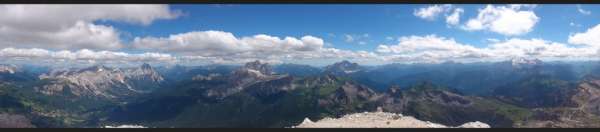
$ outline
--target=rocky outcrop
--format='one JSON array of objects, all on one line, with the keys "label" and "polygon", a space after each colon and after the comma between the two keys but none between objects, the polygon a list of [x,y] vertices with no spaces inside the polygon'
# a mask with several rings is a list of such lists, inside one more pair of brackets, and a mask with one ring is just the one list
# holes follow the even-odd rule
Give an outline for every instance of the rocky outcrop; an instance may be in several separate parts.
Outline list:
[{"label": "rocky outcrop", "polygon": [[589,79],[581,83],[580,83],[576,90],[575,94],[571,97],[571,101],[572,101],[576,104],[578,108],[588,113],[594,114],[596,115],[600,115],[600,79]]},{"label": "rocky outcrop", "polygon": [[222,81],[226,82],[219,85],[213,86],[208,89],[206,93],[208,97],[215,97],[220,99],[241,91],[252,85],[262,82],[266,82],[268,81],[280,79],[285,77],[288,75],[278,75],[272,74],[271,66],[267,63],[263,63],[257,60],[258,61],[250,62],[246,63],[245,66],[241,67],[230,74],[226,76],[220,76],[205,77],[201,76],[196,78],[198,81],[198,79],[206,81]]},{"label": "rocky outcrop", "polygon": [[543,63],[542,61],[536,58],[531,59],[523,58],[513,58],[510,60],[510,64],[511,63],[513,67],[525,67],[530,66],[539,65]]},{"label": "rocky outcrop", "polygon": [[0,64],[0,73],[2,73],[15,74],[17,71],[17,67],[14,65],[10,65]]},{"label": "rocky outcrop", "polygon": [[340,118],[335,119],[333,118],[325,118],[321,120],[314,122],[307,118],[300,124],[296,126],[293,126],[293,128],[490,128],[490,125],[477,121],[473,122],[469,122],[459,126],[453,127],[427,121],[422,121],[415,118],[411,116],[405,116],[401,114],[390,113],[384,112],[365,112],[363,113],[358,113],[346,115]]},{"label": "rocky outcrop", "polygon": [[0,114],[0,128],[34,128],[35,126],[31,124],[31,121],[24,116],[22,115],[4,114]]},{"label": "rocky outcrop", "polygon": [[272,73],[272,66],[267,63],[261,63],[261,62],[257,60],[253,62],[249,62],[245,64],[244,68],[250,70],[254,70],[259,72],[265,75],[271,75]]},{"label": "rocky outcrop", "polygon": [[118,98],[139,93],[146,93],[158,88],[160,84],[164,81],[163,77],[148,64],[144,64],[140,67],[128,69],[111,68],[101,65],[99,65],[81,69],[63,70],[55,70],[48,74],[44,74],[39,77],[42,81],[46,79],[47,83],[41,86],[35,87],[36,90],[42,93],[50,95],[60,94],[65,93],[62,91],[68,91],[67,93],[77,96],[87,96],[107,98]]},{"label": "rocky outcrop", "polygon": [[357,72],[363,69],[362,68],[362,67],[356,63],[352,63],[346,60],[339,62],[326,66],[325,69],[325,73],[337,75],[345,75]]}]

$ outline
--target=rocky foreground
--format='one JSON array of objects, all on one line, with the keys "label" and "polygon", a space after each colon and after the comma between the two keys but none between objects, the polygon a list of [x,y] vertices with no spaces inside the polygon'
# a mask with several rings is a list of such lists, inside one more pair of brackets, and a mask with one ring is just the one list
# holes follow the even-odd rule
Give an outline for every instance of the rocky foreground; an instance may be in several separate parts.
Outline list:
[{"label": "rocky foreground", "polygon": [[343,116],[343,117],[335,119],[331,118],[325,118],[321,120],[314,122],[307,118],[300,124],[291,128],[491,128],[488,124],[477,121],[475,122],[469,122],[459,126],[455,127],[434,123],[427,121],[422,121],[415,118],[411,116],[404,116],[401,114],[390,113],[384,112],[367,112],[363,113],[357,113]]}]

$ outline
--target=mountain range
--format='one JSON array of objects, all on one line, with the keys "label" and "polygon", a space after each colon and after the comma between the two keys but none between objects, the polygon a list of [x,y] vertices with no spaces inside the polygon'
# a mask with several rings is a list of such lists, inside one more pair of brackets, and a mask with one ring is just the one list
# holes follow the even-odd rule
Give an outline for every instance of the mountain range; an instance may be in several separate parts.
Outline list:
[{"label": "mountain range", "polygon": [[185,66],[181,65],[152,67],[148,64],[126,68],[97,65],[80,68],[53,68],[11,65],[0,65],[0,115],[19,121],[15,122],[0,120],[0,127],[88,127],[119,126],[125,124],[136,124],[153,127],[287,127],[299,125],[306,118],[317,120],[330,117],[338,118],[348,114],[375,111],[379,108],[384,112],[399,113],[419,119],[451,126],[458,126],[467,122],[480,121],[494,127],[600,127],[600,67],[597,62],[544,62],[537,59],[515,58],[510,60],[499,62],[462,63],[450,62],[435,64],[391,64],[376,66],[364,66],[348,61],[342,61],[323,67],[295,64],[283,64],[273,65],[257,61],[252,61],[240,66],[226,65]]}]

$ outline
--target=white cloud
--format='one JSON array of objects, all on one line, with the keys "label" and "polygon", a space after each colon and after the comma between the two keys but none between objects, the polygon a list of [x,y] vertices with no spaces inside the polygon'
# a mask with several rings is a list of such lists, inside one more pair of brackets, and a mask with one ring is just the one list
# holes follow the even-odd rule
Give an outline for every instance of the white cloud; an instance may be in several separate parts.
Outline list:
[{"label": "white cloud", "polygon": [[95,21],[118,21],[135,24],[147,25],[158,19],[172,19],[178,16],[179,13],[170,11],[168,5],[0,5],[0,35],[0,48],[14,47],[19,48],[27,48],[70,49],[76,50],[86,48],[108,50],[122,48],[119,38],[119,32],[110,26],[94,24]]},{"label": "white cloud", "polygon": [[417,36],[401,37],[398,44],[394,45],[379,45],[376,50],[377,52],[382,54],[382,57],[387,60],[408,61],[426,61],[445,60],[449,59],[472,58],[477,58],[486,55],[481,53],[474,47],[469,45],[458,43],[454,39],[450,39],[433,35],[428,35],[426,36]]},{"label": "white cloud", "polygon": [[582,25],[581,24],[577,24],[573,22],[570,22],[569,25],[575,27],[582,27]]},{"label": "white cloud", "polygon": [[23,48],[5,48],[0,50],[0,58],[3,58],[3,60],[18,59],[28,60],[31,64],[37,61],[35,60],[54,61],[60,62],[69,61],[88,61],[112,63],[118,62],[123,63],[138,62],[145,61],[143,62],[162,61],[175,61],[176,58],[168,54],[156,53],[150,52],[135,54],[122,52],[104,51],[95,51],[87,49],[83,49],[75,51],[64,50],[58,51],[53,51],[44,49],[34,48],[25,49]]},{"label": "white cloud", "polygon": [[600,24],[597,25],[589,29],[585,32],[581,33],[577,33],[569,36],[568,41],[569,43],[577,45],[582,45],[589,46],[600,47]]},{"label": "white cloud", "polygon": [[345,34],[344,36],[345,40],[343,40],[347,43],[352,43],[356,42],[356,44],[363,45],[365,45],[370,37],[370,34],[366,33],[362,34]]},{"label": "white cloud", "polygon": [[73,25],[78,21],[90,22],[98,20],[110,20],[147,25],[156,20],[161,19],[172,19],[178,16],[179,13],[170,11],[168,5],[109,5],[105,4],[89,5],[35,5],[4,5],[0,6],[0,14],[3,16],[0,21],[4,26],[13,27],[21,29],[53,31],[59,30],[63,27]]},{"label": "white cloud", "polygon": [[346,42],[350,43],[354,41],[354,37],[352,35],[346,34],[344,35],[345,39],[345,43]]},{"label": "white cloud", "polygon": [[488,39],[489,43],[486,47],[478,48],[467,44],[457,43],[454,39],[450,38],[439,37],[435,35],[429,35],[425,36],[415,36],[401,37],[400,42],[394,45],[379,45],[376,50],[380,58],[384,60],[400,62],[440,62],[452,60],[455,61],[475,61],[498,60],[504,60],[515,57],[533,57],[543,59],[562,59],[585,58],[596,58],[598,49],[597,47],[570,47],[566,44],[548,41],[540,39],[519,39],[515,38],[502,41],[495,39]]},{"label": "white cloud", "polygon": [[388,36],[387,35],[386,40],[391,40],[389,41],[394,40],[394,38],[390,36]]},{"label": "white cloud", "polygon": [[449,11],[451,7],[452,6],[447,4],[445,5],[435,5],[421,8],[417,9],[414,10],[413,15],[426,20],[435,20],[436,17],[440,15],[439,14]]},{"label": "white cloud", "polygon": [[361,41],[357,43],[360,45],[364,45],[368,44],[364,41]]},{"label": "white cloud", "polygon": [[366,33],[362,35],[364,39],[365,38],[368,38],[370,35]]},{"label": "white cloud", "polygon": [[475,49],[471,46],[458,43],[453,39],[447,39],[443,37],[439,37],[435,35],[428,35],[426,36],[417,36],[401,37],[399,41],[401,41],[397,45],[389,46],[390,47],[385,46],[377,49],[380,49],[385,52],[386,51],[393,53],[410,53],[426,51],[439,51],[462,50],[470,50]]},{"label": "white cloud", "polygon": [[487,39],[486,40],[486,41],[494,43],[500,42],[500,40],[493,38],[489,38]]},{"label": "white cloud", "polygon": [[548,41],[540,39],[534,39],[526,40],[513,38],[505,41],[492,44],[487,48],[482,51],[490,53],[495,57],[500,58],[506,58],[516,56],[523,57],[550,58],[580,57],[591,57],[596,54],[597,49],[589,48],[577,48],[569,47],[565,44]]},{"label": "white cloud", "polygon": [[119,49],[123,46],[119,37],[119,33],[113,27],[93,24],[80,21],[73,26],[52,32],[38,31],[33,32],[10,28],[0,26],[0,47],[35,48],[62,49],[82,49],[86,48],[93,49]]},{"label": "white cloud", "polygon": [[183,56],[189,56],[186,58],[211,58],[222,61],[219,62],[241,62],[244,60],[261,59],[270,61],[279,60],[294,60],[311,59],[334,58],[354,58],[366,55],[352,51],[342,50],[331,48],[324,48],[325,42],[320,38],[308,35],[300,38],[290,37],[281,38],[273,36],[262,34],[244,37],[235,37],[232,33],[220,31],[198,31],[171,35],[168,37],[136,37],[132,43],[134,48],[146,51],[151,51],[167,53]]},{"label": "white cloud", "polygon": [[269,53],[275,53],[280,54],[284,53],[297,52],[314,51],[323,48],[324,42],[321,38],[317,38],[313,36],[305,36],[299,39],[292,37],[281,38],[262,34],[255,35],[250,37],[244,37],[238,38],[231,33],[220,31],[198,31],[171,35],[166,38],[162,37],[158,38],[154,37],[135,37],[133,43],[133,47],[140,49],[154,51],[168,52],[186,55],[217,56],[227,56],[236,54]]},{"label": "white cloud", "polygon": [[[464,30],[472,31],[481,30],[490,30],[490,31],[509,36],[521,35],[529,32],[533,30],[533,28],[540,19],[533,11],[532,8],[536,6],[525,5],[496,6],[488,5],[483,9],[479,9],[479,12],[476,18],[469,19],[463,27]],[[525,9],[522,7],[530,7],[529,9]]]},{"label": "white cloud", "polygon": [[591,13],[591,11],[585,10],[583,8],[582,9],[580,5],[577,5],[577,9],[579,13],[586,15],[590,15]]},{"label": "white cloud", "polygon": [[458,8],[454,9],[453,13],[450,15],[446,17],[446,23],[450,24],[451,25],[455,25],[459,24],[460,20],[460,15],[465,12],[464,11],[462,8]]}]

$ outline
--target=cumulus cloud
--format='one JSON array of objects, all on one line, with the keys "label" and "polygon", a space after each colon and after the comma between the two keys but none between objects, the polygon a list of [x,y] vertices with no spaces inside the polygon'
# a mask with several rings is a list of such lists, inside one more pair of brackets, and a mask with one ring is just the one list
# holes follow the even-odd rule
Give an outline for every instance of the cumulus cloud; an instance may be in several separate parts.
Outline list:
[{"label": "cumulus cloud", "polygon": [[264,34],[260,34],[252,36],[237,37],[231,33],[222,31],[209,31],[197,31],[171,35],[168,37],[135,37],[132,44],[135,49],[167,53],[183,56],[187,56],[188,60],[197,59],[204,59],[208,57],[224,62],[230,61],[235,62],[239,60],[243,60],[262,59],[267,61],[280,60],[322,59],[323,58],[350,58],[364,56],[370,56],[363,53],[332,48],[324,48],[325,42],[320,38],[308,35],[300,38],[290,37],[281,38]]},{"label": "cumulus cloud", "polygon": [[68,61],[83,61],[106,62],[155,62],[174,61],[177,59],[175,57],[168,54],[150,52],[135,54],[122,52],[106,51],[96,51],[85,49],[74,51],[65,50],[55,51],[48,50],[44,49],[34,48],[5,48],[0,50],[0,58],[3,58],[3,60],[18,59],[31,61],[40,60],[63,62]]},{"label": "cumulus cloud", "polygon": [[261,53],[278,54],[296,52],[314,51],[323,48],[324,43],[323,39],[312,36],[305,36],[301,38],[288,37],[282,38],[261,34],[248,37],[243,37],[239,38],[228,32],[218,31],[214,31],[200,31],[177,34],[166,37],[136,37],[133,42],[133,47],[145,50],[168,52],[186,55],[219,56],[227,56],[235,54],[256,53]]},{"label": "cumulus cloud", "polygon": [[460,15],[464,13],[464,9],[460,8],[456,8],[451,5],[447,4],[445,5],[434,5],[417,9],[415,9],[413,15],[414,15],[420,18],[431,21],[435,20],[438,16],[442,16],[442,13],[445,17],[445,19],[446,23],[450,26],[457,25],[460,23]]},{"label": "cumulus cloud", "polygon": [[579,13],[586,15],[590,15],[591,13],[591,11],[585,10],[579,5],[577,5],[577,9]]},{"label": "cumulus cloud", "polygon": [[345,42],[351,43],[354,42],[354,37],[352,35],[346,34],[344,35],[345,39]]},{"label": "cumulus cloud", "polygon": [[482,49],[484,53],[485,52],[491,53],[494,57],[501,58],[506,58],[516,56],[523,57],[550,58],[560,58],[583,57],[593,57],[596,53],[597,49],[589,48],[578,48],[570,47],[565,44],[538,39],[531,39],[527,40],[514,38],[505,41],[492,44],[488,48]]},{"label": "cumulus cloud", "polygon": [[473,61],[496,60],[504,60],[515,57],[532,57],[544,59],[551,59],[594,58],[597,54],[598,48],[586,47],[570,47],[566,44],[548,41],[540,39],[522,39],[514,38],[503,41],[493,39],[488,43],[486,47],[477,48],[470,45],[457,42],[451,38],[439,37],[435,35],[428,35],[426,36],[415,36],[401,37],[399,43],[394,45],[379,45],[376,50],[378,56],[384,60],[390,61],[409,62],[440,62],[452,60],[455,61]]},{"label": "cumulus cloud", "polygon": [[384,39],[391,41],[392,40],[394,40],[394,38],[390,36],[388,36]]},{"label": "cumulus cloud", "polygon": [[445,12],[449,11],[452,6],[447,4],[445,5],[434,5],[417,9],[414,10],[413,15],[426,20],[435,20],[436,17]]},{"label": "cumulus cloud", "polygon": [[577,33],[569,36],[568,41],[569,43],[577,45],[592,46],[596,47],[600,47],[600,24],[597,25],[589,29],[585,32],[581,33]]},{"label": "cumulus cloud", "polygon": [[460,20],[460,15],[465,12],[464,11],[462,8],[458,8],[454,9],[453,13],[450,15],[446,17],[446,23],[450,24],[451,25],[455,25],[459,24]]},{"label": "cumulus cloud", "polygon": [[463,27],[464,30],[472,31],[483,30],[487,30],[498,33],[504,35],[510,36],[521,35],[530,32],[540,19],[532,10],[535,6],[531,5],[520,5],[498,6],[487,5],[484,9],[479,9],[479,12],[476,18],[472,18],[467,21]]},{"label": "cumulus cloud", "polygon": [[401,37],[398,44],[394,45],[379,45],[376,50],[377,52],[382,54],[386,59],[391,60],[402,60],[407,61],[426,60],[430,61],[437,60],[441,60],[461,58],[467,58],[485,56],[485,55],[480,53],[475,47],[465,44],[458,43],[453,39],[449,38],[439,37],[435,35],[428,35],[426,36],[415,36]]},{"label": "cumulus cloud", "polygon": [[119,37],[119,32],[110,26],[94,24],[97,21],[116,21],[135,24],[148,25],[154,21],[160,19],[172,19],[178,17],[180,13],[170,10],[168,5],[0,5],[0,12],[0,48],[16,47],[17,48],[41,48],[61,50],[62,49],[70,49],[74,50],[86,48],[108,50],[117,49],[122,47]]},{"label": "cumulus cloud", "polygon": [[36,48],[61,49],[82,49],[86,48],[93,49],[119,49],[123,46],[119,37],[119,33],[113,27],[93,24],[80,21],[73,26],[64,29],[52,32],[36,31],[32,33],[31,31],[23,30],[7,27],[0,26],[0,47]]},{"label": "cumulus cloud", "polygon": [[370,35],[366,33],[362,34],[344,34],[344,41],[347,43],[355,43],[356,41],[356,44],[363,45],[367,44],[367,42],[370,37]]}]

